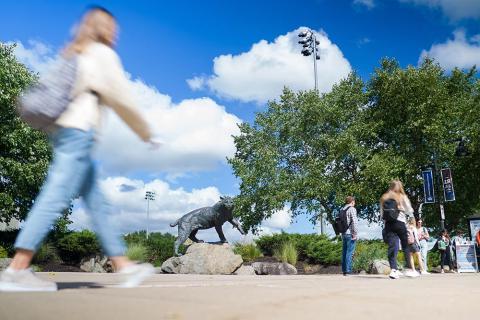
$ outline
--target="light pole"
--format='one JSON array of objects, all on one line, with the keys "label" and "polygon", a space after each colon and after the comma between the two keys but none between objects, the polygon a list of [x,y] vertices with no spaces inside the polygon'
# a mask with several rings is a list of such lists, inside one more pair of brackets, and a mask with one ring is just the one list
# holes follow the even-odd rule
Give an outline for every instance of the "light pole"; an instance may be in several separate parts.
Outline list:
[{"label": "light pole", "polygon": [[156,195],[154,191],[146,191],[145,198],[146,201],[147,199],[147,222],[146,235],[147,240],[149,236],[149,202],[155,200],[155,195]]},{"label": "light pole", "polygon": [[298,43],[303,45],[303,48],[301,52],[303,56],[308,56],[312,55],[314,64],[314,75],[315,91],[318,91],[317,65],[317,60],[320,60],[320,56],[318,53],[318,46],[321,42],[316,38],[316,34],[310,29],[306,29],[297,35],[302,39]]}]

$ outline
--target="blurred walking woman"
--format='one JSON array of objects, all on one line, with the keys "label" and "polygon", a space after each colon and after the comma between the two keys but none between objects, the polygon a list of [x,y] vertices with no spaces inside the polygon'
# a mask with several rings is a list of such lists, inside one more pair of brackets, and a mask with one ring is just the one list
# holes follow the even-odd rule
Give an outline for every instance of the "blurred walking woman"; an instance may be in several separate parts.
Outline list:
[{"label": "blurred walking woman", "polygon": [[418,272],[414,271],[410,261],[410,253],[408,239],[408,232],[406,226],[407,217],[413,215],[413,210],[410,202],[404,190],[403,185],[398,179],[391,182],[389,189],[381,198],[380,205],[382,217],[385,222],[384,232],[386,241],[388,245],[388,258],[391,270],[390,278],[397,279],[401,276],[397,266],[398,240],[399,238],[404,253],[406,265],[411,269],[404,274],[409,277],[414,277],[418,276]]},{"label": "blurred walking woman", "polygon": [[72,198],[80,195],[91,214],[91,219],[105,252],[112,260],[117,271],[124,276],[122,285],[127,287],[136,286],[153,273],[153,266],[146,264],[135,264],[125,257],[125,247],[123,241],[106,221],[110,210],[97,182],[97,172],[91,156],[95,141],[95,134],[99,126],[104,105],[111,107],[143,141],[151,143],[151,133],[146,123],[135,110],[128,82],[118,56],[113,49],[117,36],[117,24],[113,15],[104,8],[94,7],[85,13],[70,44],[62,51],[62,56],[67,59],[76,59],[76,74],[71,95],[72,99],[67,108],[56,121],[57,128],[51,135],[51,141],[53,145],[54,155],[46,180],[35,202],[15,243],[16,253],[8,269],[0,275],[0,291],[57,291],[56,284],[38,278],[29,268],[33,256],[54,222],[69,205]]}]

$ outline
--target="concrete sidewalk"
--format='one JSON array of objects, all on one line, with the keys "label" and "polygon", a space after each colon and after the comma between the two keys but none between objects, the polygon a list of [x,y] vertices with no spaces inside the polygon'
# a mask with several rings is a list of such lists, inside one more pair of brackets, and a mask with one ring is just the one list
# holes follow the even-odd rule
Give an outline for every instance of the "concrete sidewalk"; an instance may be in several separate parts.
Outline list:
[{"label": "concrete sidewalk", "polygon": [[478,302],[480,298],[480,274],[451,274],[426,276],[416,279],[391,280],[382,276],[356,276],[346,277],[334,275],[316,276],[212,276],[190,275],[156,275],[140,288],[130,289],[115,288],[116,275],[109,274],[65,273],[44,273],[40,276],[56,281],[61,291],[54,293],[0,293],[0,320],[51,319],[104,319],[108,320],[127,319],[318,319],[423,319],[473,319],[478,317]]}]

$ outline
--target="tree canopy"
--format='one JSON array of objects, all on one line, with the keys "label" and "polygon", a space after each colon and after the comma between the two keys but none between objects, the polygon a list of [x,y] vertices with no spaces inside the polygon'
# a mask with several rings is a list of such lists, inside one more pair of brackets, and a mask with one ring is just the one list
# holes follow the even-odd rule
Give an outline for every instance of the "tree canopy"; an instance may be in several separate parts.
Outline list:
[{"label": "tree canopy", "polygon": [[[265,111],[257,113],[254,124],[240,124],[240,135],[235,137],[236,153],[229,161],[235,174],[240,180],[240,193],[236,200],[236,210],[246,227],[255,231],[263,220],[288,205],[293,215],[308,214],[314,223],[321,212],[331,221],[347,195],[356,195],[360,216],[371,221],[378,220],[378,200],[392,179],[402,179],[415,208],[423,201],[422,169],[433,166],[434,154],[439,167],[448,167],[452,169],[457,201],[446,205],[447,225],[454,226],[479,207],[479,158],[479,125],[475,117],[480,105],[480,85],[475,68],[468,71],[456,70],[448,73],[432,60],[427,59],[418,67],[401,68],[395,60],[385,58],[366,83],[354,73],[334,86],[330,92],[320,95],[313,91],[296,93],[286,88],[279,100],[270,102]],[[439,218],[438,210],[432,205],[424,208],[428,224],[436,224]],[[454,155],[460,137],[465,139],[470,155],[460,158]],[[436,190],[437,198],[442,190]]]},{"label": "tree canopy", "polygon": [[24,219],[35,198],[44,179],[51,155],[51,151],[45,134],[31,128],[20,120],[16,113],[15,102],[20,92],[35,80],[37,76],[16,60],[14,53],[14,46],[0,43],[0,221],[8,223],[13,218],[20,220]]}]

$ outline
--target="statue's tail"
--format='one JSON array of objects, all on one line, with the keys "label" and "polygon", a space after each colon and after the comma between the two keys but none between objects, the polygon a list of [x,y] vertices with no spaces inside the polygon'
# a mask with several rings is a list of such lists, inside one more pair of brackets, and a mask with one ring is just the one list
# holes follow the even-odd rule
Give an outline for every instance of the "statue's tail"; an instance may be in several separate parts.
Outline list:
[{"label": "statue's tail", "polygon": [[172,222],[170,225],[172,227],[174,227],[178,225],[179,224],[179,220],[181,219],[176,220],[173,224]]}]

